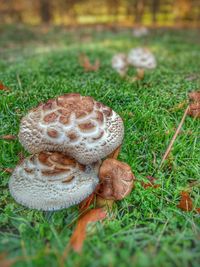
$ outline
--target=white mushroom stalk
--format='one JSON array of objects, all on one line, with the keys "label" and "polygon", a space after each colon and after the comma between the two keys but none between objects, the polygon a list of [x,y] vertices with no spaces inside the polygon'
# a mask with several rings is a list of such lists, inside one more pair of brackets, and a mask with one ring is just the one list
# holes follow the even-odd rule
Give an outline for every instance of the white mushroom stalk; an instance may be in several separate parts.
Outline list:
[{"label": "white mushroom stalk", "polygon": [[90,195],[95,189],[99,181],[97,174],[98,174],[99,163],[84,166],[72,159],[58,152],[40,152],[42,153],[28,157],[19,165],[15,169],[9,181],[9,188],[12,196],[17,202],[27,207],[34,209],[48,211],[63,209],[79,203]]},{"label": "white mushroom stalk", "polygon": [[142,69],[152,69],[156,68],[157,64],[156,59],[154,56],[148,49],[144,48],[135,48],[130,51],[128,55],[128,61],[129,65],[131,65],[137,68]]},{"label": "white mushroom stalk", "polygon": [[104,158],[115,150],[122,142],[124,134],[124,128],[122,119],[115,111],[90,97],[85,97],[78,94],[67,94],[51,100],[44,104],[40,104],[37,108],[33,109],[22,119],[20,127],[19,139],[23,146],[31,153],[38,153],[44,151],[56,151],[61,152],[75,159],[80,163],[85,164],[90,164]]}]

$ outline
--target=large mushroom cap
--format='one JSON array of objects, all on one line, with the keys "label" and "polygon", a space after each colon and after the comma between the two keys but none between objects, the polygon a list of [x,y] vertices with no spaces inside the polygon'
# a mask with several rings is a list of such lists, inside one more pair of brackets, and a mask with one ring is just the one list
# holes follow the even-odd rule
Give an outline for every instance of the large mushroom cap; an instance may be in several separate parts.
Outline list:
[{"label": "large mushroom cap", "polygon": [[128,55],[128,62],[131,66],[132,65],[137,68],[152,69],[154,69],[156,66],[157,65],[156,60],[154,56],[148,49],[142,48],[135,48],[130,51]]},{"label": "large mushroom cap", "polygon": [[133,174],[129,165],[125,163],[119,161],[115,159],[106,159],[102,164],[100,168],[99,173],[100,184],[97,193],[103,198],[108,200],[111,199],[116,200],[120,200],[127,196],[131,191],[133,187],[133,183],[135,178]]},{"label": "large mushroom cap", "polygon": [[12,175],[9,182],[9,187],[11,194],[17,202],[30,208],[41,210],[56,210],[69,207],[70,206],[79,203],[87,197],[94,191],[96,186],[98,183],[98,163],[85,166],[78,163],[74,160],[58,152],[42,152],[40,153],[25,159],[21,164],[17,166]]},{"label": "large mushroom cap", "polygon": [[90,97],[85,97],[78,94],[67,94],[51,100],[44,104],[40,104],[37,108],[33,109],[22,119],[20,127],[19,139],[23,146],[31,153],[38,153],[42,151],[57,151],[62,152],[74,158],[79,162],[83,164],[89,164],[98,161],[114,151],[122,142],[124,133],[124,129],[123,122],[120,116],[110,108],[97,101]]}]

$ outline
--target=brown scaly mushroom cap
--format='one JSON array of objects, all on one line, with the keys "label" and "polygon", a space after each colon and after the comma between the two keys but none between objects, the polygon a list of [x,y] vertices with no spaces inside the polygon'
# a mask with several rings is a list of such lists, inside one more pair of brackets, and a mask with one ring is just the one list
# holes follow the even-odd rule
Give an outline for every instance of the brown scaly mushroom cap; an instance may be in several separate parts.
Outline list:
[{"label": "brown scaly mushroom cap", "polygon": [[106,159],[102,164],[100,168],[99,173],[100,184],[98,189],[97,190],[97,194],[104,199],[120,200],[127,196],[131,191],[133,187],[133,183],[135,178],[133,174],[129,165],[125,163],[119,161],[115,159]]},{"label": "brown scaly mushroom cap", "polygon": [[17,202],[30,208],[47,211],[50,210],[56,210],[69,207],[80,202],[91,194],[95,189],[99,181],[98,176],[99,163],[85,166],[78,163],[74,160],[58,152],[41,152],[40,154],[36,154],[27,158],[19,165],[15,169],[9,181],[9,187],[11,194]]},{"label": "brown scaly mushroom cap", "polygon": [[124,129],[123,122],[120,116],[110,108],[97,101],[90,97],[85,97],[78,94],[67,94],[51,100],[44,104],[40,104],[37,108],[33,109],[22,119],[20,127],[19,139],[23,146],[31,153],[38,153],[42,151],[58,151],[66,154],[83,164],[89,164],[98,161],[114,151],[122,142],[124,133]]}]

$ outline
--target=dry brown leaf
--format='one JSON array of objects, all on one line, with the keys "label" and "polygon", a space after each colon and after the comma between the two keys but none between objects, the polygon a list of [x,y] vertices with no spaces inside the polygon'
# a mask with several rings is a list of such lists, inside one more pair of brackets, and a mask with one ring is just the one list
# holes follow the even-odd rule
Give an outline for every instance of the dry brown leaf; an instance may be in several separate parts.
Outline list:
[{"label": "dry brown leaf", "polygon": [[191,198],[188,192],[184,191],[182,191],[181,194],[181,198],[179,204],[176,206],[182,210],[187,212],[192,210],[193,208],[193,203]]},{"label": "dry brown leaf", "polygon": [[7,91],[11,90],[7,87],[0,81],[0,90]]},{"label": "dry brown leaf", "polygon": [[191,103],[189,106],[188,115],[189,115],[195,118],[200,118],[200,102],[193,102],[195,103]]},{"label": "dry brown leaf", "polygon": [[2,138],[0,139],[9,140],[15,140],[17,137],[13,135],[5,135],[0,137]]},{"label": "dry brown leaf", "polygon": [[188,95],[190,100],[197,102],[200,102],[200,91],[192,91],[194,92],[190,92]]},{"label": "dry brown leaf", "polygon": [[80,212],[84,212],[84,211],[88,210],[88,209],[90,206],[94,201],[95,197],[95,193],[92,193],[90,196],[85,199],[79,204],[79,208]]},{"label": "dry brown leaf", "polygon": [[107,215],[106,211],[101,208],[96,208],[98,209],[94,209],[90,210],[82,216],[80,217],[78,221],[75,229],[70,239],[70,244],[73,250],[80,253],[82,250],[83,244],[86,237],[86,229],[88,224],[92,222],[96,222],[104,219]]},{"label": "dry brown leaf", "polygon": [[157,184],[149,183],[141,182],[141,186],[142,185],[144,189],[146,189],[150,187],[154,188],[158,188],[162,185],[159,184]]},{"label": "dry brown leaf", "polygon": [[195,118],[200,118],[200,91],[193,91],[188,94],[190,100],[192,101],[189,106],[188,115],[189,115]]},{"label": "dry brown leaf", "polygon": [[84,54],[83,53],[80,57],[80,64],[84,69],[85,72],[92,71],[97,71],[99,69],[100,65],[100,61],[97,59],[94,64],[91,63],[88,57]]}]

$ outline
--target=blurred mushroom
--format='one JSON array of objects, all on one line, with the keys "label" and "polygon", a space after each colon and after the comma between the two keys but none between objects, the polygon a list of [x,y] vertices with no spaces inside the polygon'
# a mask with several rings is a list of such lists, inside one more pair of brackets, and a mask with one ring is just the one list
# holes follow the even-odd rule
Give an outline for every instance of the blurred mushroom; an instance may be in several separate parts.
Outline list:
[{"label": "blurred mushroom", "polygon": [[133,31],[133,36],[135,37],[139,37],[137,38],[145,36],[149,34],[149,31],[146,27],[142,26],[140,27],[134,28]]},{"label": "blurred mushroom", "polygon": [[23,146],[31,153],[38,153],[44,151],[59,151],[74,158],[79,162],[83,164],[89,164],[97,161],[105,157],[114,151],[122,142],[124,134],[124,129],[123,122],[120,116],[110,108],[97,101],[90,97],[85,97],[78,94],[66,94],[55,99],[51,99],[44,104],[40,104],[37,108],[33,109],[22,119],[20,127],[19,139]]},{"label": "blurred mushroom", "polygon": [[79,203],[93,192],[99,181],[97,174],[98,173],[99,163],[85,166],[78,163],[75,160],[57,152],[42,152],[26,158],[20,165],[18,165],[15,169],[9,181],[9,187],[11,194],[16,201],[21,204],[30,208],[47,211],[66,208]]},{"label": "blurred mushroom", "polygon": [[154,56],[148,49],[144,48],[135,48],[130,51],[128,55],[128,63],[133,66],[137,68],[146,69],[154,69],[156,66],[157,65],[156,60]]},{"label": "blurred mushroom", "polygon": [[108,200],[120,200],[127,196],[131,191],[133,187],[133,183],[135,178],[133,174],[129,165],[125,163],[119,161],[115,159],[106,159],[102,164],[99,171],[99,176],[100,182],[99,186],[97,190],[97,194],[102,198]]},{"label": "blurred mushroom", "polygon": [[126,73],[128,68],[127,57],[124,53],[120,53],[115,55],[114,55],[112,59],[112,68],[116,70],[121,76],[124,76]]}]

